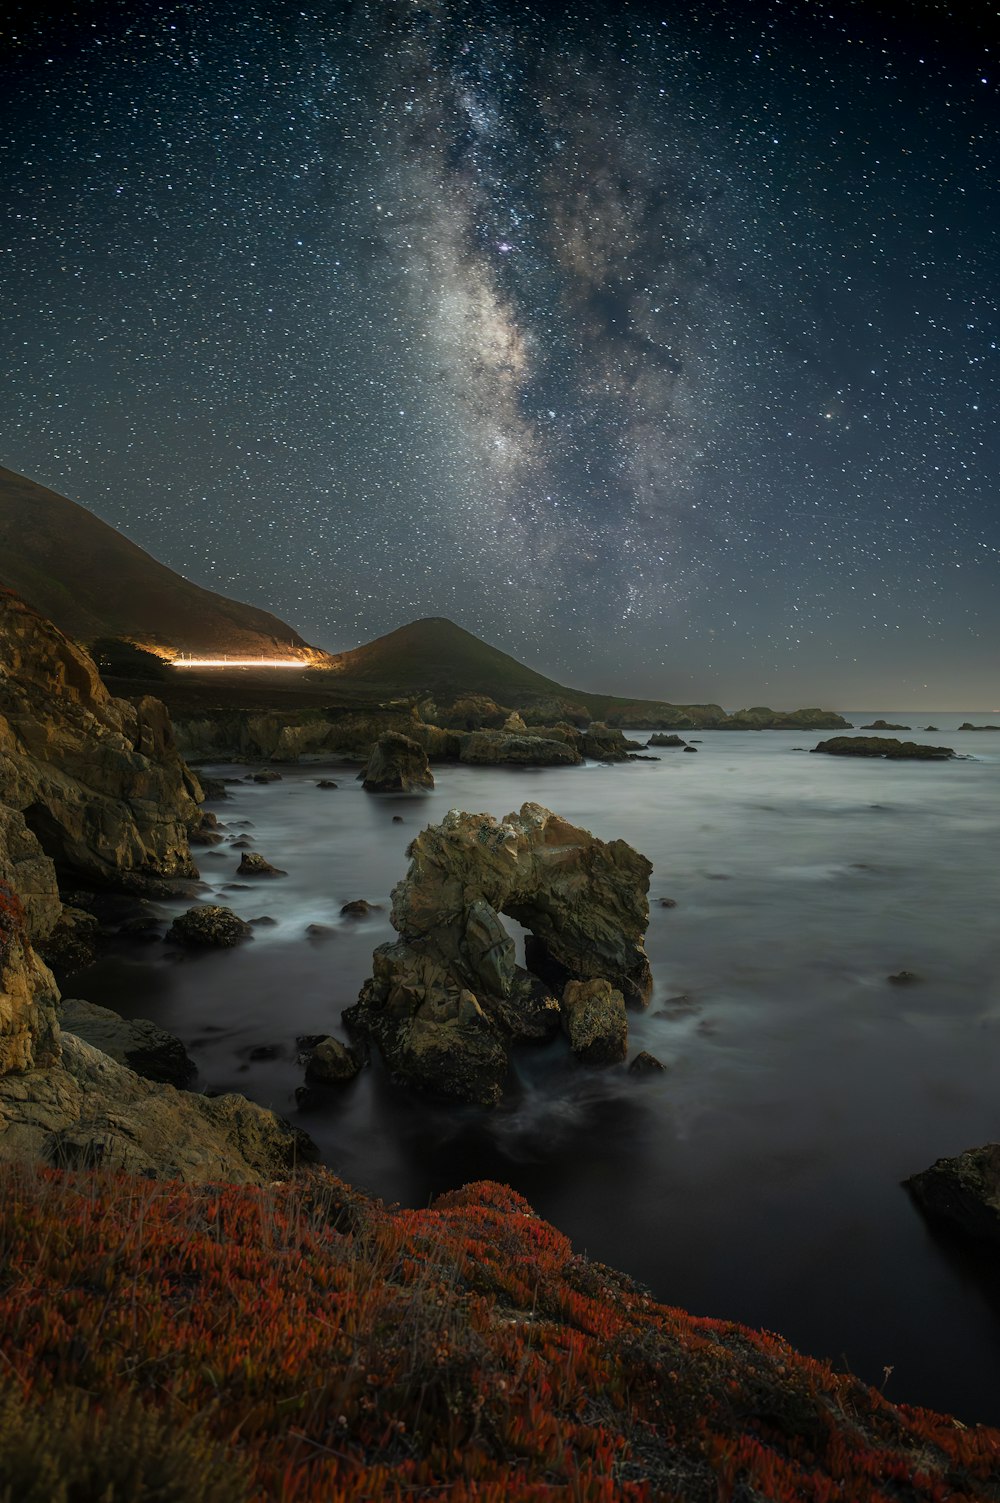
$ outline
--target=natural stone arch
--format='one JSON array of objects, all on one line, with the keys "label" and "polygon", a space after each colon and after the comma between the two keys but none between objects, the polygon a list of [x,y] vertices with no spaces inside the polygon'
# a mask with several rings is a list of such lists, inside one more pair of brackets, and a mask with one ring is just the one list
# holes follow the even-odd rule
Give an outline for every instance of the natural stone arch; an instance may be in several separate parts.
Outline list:
[{"label": "natural stone arch", "polygon": [[[372,974],[355,1005],[344,1013],[346,1025],[375,1039],[394,1073],[419,1088],[469,1101],[498,1101],[508,1067],[507,1045],[516,1040],[548,1037],[559,1025],[569,1001],[586,1000],[590,1015],[600,1004],[621,1010],[621,1041],[624,1048],[624,1001],[640,1006],[648,999],[651,973],[642,940],[647,926],[650,862],[623,841],[604,842],[539,805],[528,803],[499,822],[488,815],[450,811],[439,825],[427,828],[409,846],[410,870],[393,891],[391,919],[401,939],[375,951]],[[531,932],[527,970],[517,965],[514,943],[498,916],[503,912]]]}]

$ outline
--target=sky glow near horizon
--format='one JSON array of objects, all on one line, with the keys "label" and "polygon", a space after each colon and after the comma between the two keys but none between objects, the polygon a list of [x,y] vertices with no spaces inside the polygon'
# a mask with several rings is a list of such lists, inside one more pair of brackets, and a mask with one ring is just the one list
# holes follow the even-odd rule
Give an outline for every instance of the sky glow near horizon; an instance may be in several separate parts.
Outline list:
[{"label": "sky glow near horizon", "polygon": [[548,7],[450,0],[192,6],[151,2],[59,10],[14,5],[3,39],[4,232],[0,246],[0,323],[6,339],[2,461],[73,497],[195,581],[275,611],[318,645],[339,651],[419,616],[445,615],[544,672],[580,687],[685,700],[967,707],[1000,703],[1000,511],[997,426],[1000,211],[996,38],[985,9],[846,1]]}]

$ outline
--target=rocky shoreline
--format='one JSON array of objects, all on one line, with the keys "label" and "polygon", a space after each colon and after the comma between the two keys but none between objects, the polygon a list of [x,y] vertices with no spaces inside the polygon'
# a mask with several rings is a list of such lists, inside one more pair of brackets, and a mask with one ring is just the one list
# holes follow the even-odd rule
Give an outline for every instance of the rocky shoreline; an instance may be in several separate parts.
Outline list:
[{"label": "rocky shoreline", "polygon": [[[522,1424],[545,1431],[565,1404],[599,1435],[585,1496],[635,1498],[712,1498],[747,1481],[759,1496],[825,1496],[850,1476],[850,1497],[875,1502],[888,1455],[914,1497],[938,1498],[946,1476],[954,1498],[996,1498],[1000,1434],[895,1409],[877,1394],[749,1331],[666,1312],[609,1270],[573,1257],[564,1240],[511,1191],[489,1184],[443,1197],[429,1213],[389,1213],[317,1168],[307,1135],[241,1096],[194,1093],[191,1060],[171,1034],[93,1004],[63,1000],[43,954],[85,953],[104,917],[142,925],[150,896],[200,894],[191,838],[210,847],[217,835],[159,701],[114,699],[84,652],[8,592],[0,594],[0,1165],[8,1219],[26,1206],[78,1228],[78,1254],[87,1262],[90,1227],[106,1227],[105,1249],[123,1246],[138,1186],[151,1226],[166,1206],[183,1240],[167,1255],[159,1233],[133,1257],[131,1278],[171,1288],[172,1270],[264,1258],[249,1287],[260,1288],[278,1244],[259,1245],[261,1217],[313,1227],[318,1284],[343,1277],[330,1230],[360,1266],[383,1244],[402,1271],[368,1287],[396,1291],[406,1320],[425,1310],[428,1238],[449,1247],[448,1333],[435,1335],[454,1425],[441,1432],[412,1388],[397,1388],[379,1405],[380,1441],[352,1385],[357,1342],[324,1361],[342,1395],[309,1421],[323,1452],[334,1435],[347,1462],[323,1463],[322,1487],[365,1476],[405,1497],[462,1496],[453,1486],[492,1481],[476,1395],[496,1338],[498,1373],[516,1359],[498,1332],[532,1341],[539,1312],[559,1330],[554,1348],[536,1351],[547,1386],[524,1392]],[[645,1004],[650,978],[644,945],[650,864],[624,841],[605,842],[530,802],[502,820],[454,811],[411,842],[409,869],[393,892],[392,922],[400,938],[374,952],[372,976],[345,1017],[355,1047],[326,1036],[308,1040],[307,1080],[327,1086],[351,1077],[374,1045],[401,1082],[441,1098],[490,1105],[503,1093],[510,1043],[563,1033],[578,1060],[594,1068],[626,1058],[629,1008]],[[430,724],[411,708],[391,710],[406,729],[366,714],[346,736],[375,788],[424,777],[435,736],[486,749],[485,760],[503,762],[510,747],[548,743],[575,757],[635,755],[615,727],[531,726],[523,716],[470,730]],[[927,1214],[996,1237],[998,1145],[990,1145],[918,1175],[910,1187]],[[19,1265],[18,1303],[3,1305],[7,1356],[38,1372],[37,1333],[25,1311],[60,1308],[68,1288],[47,1272],[46,1251]],[[257,1371],[269,1394],[283,1392],[277,1372],[251,1340],[238,1373],[219,1344],[206,1346],[199,1371],[220,1363],[217,1439],[244,1424],[239,1398]],[[51,1347],[73,1389],[160,1412],[115,1359],[115,1380],[78,1375],[73,1345]],[[268,1456],[240,1442],[266,1492],[235,1489],[226,1498],[265,1497],[278,1467],[298,1466],[313,1488],[321,1471],[290,1456],[288,1420],[276,1418]],[[647,1395],[641,1434],[590,1409],[619,1374],[628,1391]],[[17,1384],[4,1372],[0,1400],[6,1432],[63,1390]],[[210,904],[194,904],[177,942],[214,945],[240,941]],[[582,1331],[593,1345],[596,1376],[558,1398],[554,1385]],[[114,1252],[101,1300],[137,1305]],[[501,913],[530,929],[525,968],[517,965]],[[302,1341],[307,1309],[289,1305],[282,1343]],[[371,1345],[374,1391],[398,1381]],[[156,1360],[142,1317],[133,1361]],[[206,1217],[222,1215],[215,1252],[203,1251]],[[549,1498],[543,1475],[525,1462],[517,1476]],[[74,1318],[86,1325],[100,1302],[81,1295]],[[684,1416],[714,1413],[715,1439]],[[725,1351],[727,1401],[711,1374]],[[206,1387],[186,1389],[195,1413],[205,1408]],[[655,1078],[658,1061],[643,1053],[632,1064]],[[13,1466],[0,1438],[0,1486]],[[80,1196],[104,1208],[80,1221]],[[575,1465],[591,1443],[574,1430]],[[555,1454],[533,1442],[549,1476]],[[195,1292],[186,1307],[195,1323],[203,1319]],[[434,1460],[446,1432],[452,1461]],[[23,1302],[27,1279],[41,1303]]]}]

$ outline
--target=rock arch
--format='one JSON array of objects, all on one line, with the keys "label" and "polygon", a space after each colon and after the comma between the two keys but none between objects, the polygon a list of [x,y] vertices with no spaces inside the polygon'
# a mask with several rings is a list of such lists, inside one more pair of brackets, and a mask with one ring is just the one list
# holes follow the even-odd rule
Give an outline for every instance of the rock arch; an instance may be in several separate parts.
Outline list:
[{"label": "rock arch", "polygon": [[[624,1048],[624,1004],[643,1005],[650,994],[650,971],[643,940],[648,920],[648,887],[652,864],[624,841],[605,842],[539,805],[530,802],[498,822],[489,815],[450,811],[439,825],[425,829],[409,846],[410,869],[393,891],[391,919],[401,939],[375,950],[372,976],[344,1018],[348,1027],[375,1040],[395,1074],[418,1088],[458,1099],[492,1103],[499,1099],[508,1067],[508,1045],[516,1040],[548,1037],[577,1003],[585,1000],[591,1015],[601,1002],[621,1012],[621,1043]],[[517,965],[514,944],[499,916],[506,913],[531,932],[527,970]]]}]

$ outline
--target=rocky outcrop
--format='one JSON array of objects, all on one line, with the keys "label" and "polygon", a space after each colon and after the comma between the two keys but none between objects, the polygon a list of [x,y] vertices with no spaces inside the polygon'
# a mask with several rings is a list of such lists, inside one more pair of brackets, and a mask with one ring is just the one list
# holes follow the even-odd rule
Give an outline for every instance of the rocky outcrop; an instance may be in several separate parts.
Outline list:
[{"label": "rocky outcrop", "polygon": [[470,694],[459,697],[450,704],[438,707],[432,703],[424,706],[424,716],[443,728],[460,731],[502,728],[510,712],[487,696]]},{"label": "rocky outcrop", "polygon": [[687,743],[681,737],[676,734],[654,734],[649,739],[648,745],[664,748],[681,748],[685,747]]},{"label": "rocky outcrop", "polygon": [[60,876],[91,886],[126,885],[138,888],[154,879],[197,876],[188,847],[188,832],[198,820],[201,789],[177,753],[167,712],[161,702],[148,696],[134,703],[111,698],[89,656],[8,591],[0,591],[0,802],[21,813]]},{"label": "rocky outcrop", "polygon": [[973,1237],[1000,1243],[1000,1143],[990,1143],[981,1147],[965,1151],[956,1157],[939,1159],[929,1168],[911,1177],[904,1182],[917,1203],[929,1218],[946,1222]]},{"label": "rocky outcrop", "polygon": [[[964,722],[958,727],[959,731],[973,731],[1000,732],[1000,724],[992,724],[978,725],[968,722]],[[932,727],[927,729],[934,729]]]},{"label": "rocky outcrop", "polygon": [[579,749],[585,757],[606,762],[627,761],[631,752],[642,751],[642,743],[627,740],[620,729],[610,727],[602,722],[592,722],[583,733]]},{"label": "rocky outcrop", "polygon": [[239,865],[235,871],[238,876],[248,876],[256,878],[275,878],[288,875],[286,871],[275,866],[258,853],[250,851],[244,851]]},{"label": "rocky outcrop", "polygon": [[0,867],[0,1077],[49,1063],[58,1058],[59,1049],[55,1010],[58,993],[52,974],[38,958],[31,946],[25,909],[16,891],[4,877]]},{"label": "rocky outcrop", "polygon": [[[52,976],[33,949],[32,936],[51,934],[55,895],[54,871],[19,815],[0,805],[0,1159],[74,1168],[100,1166],[150,1176],[200,1182],[222,1180],[266,1184],[312,1154],[310,1140],[272,1114],[234,1095],[208,1099],[147,1080],[71,1031],[59,1032],[58,991]],[[75,1002],[67,1005],[80,1032],[98,1029],[122,1056],[164,1044],[153,1024],[130,1025],[99,1008]],[[14,884],[25,881],[23,896]]]},{"label": "rocky outcrop", "polygon": [[786,712],[776,711],[766,706],[758,706],[741,710],[724,717],[718,725],[711,728],[740,730],[789,729],[851,729],[851,723],[837,713],[813,707]]},{"label": "rocky outcrop", "polygon": [[182,1088],[190,1085],[197,1075],[197,1067],[180,1040],[147,1019],[125,1019],[110,1009],[79,999],[67,999],[60,1004],[58,1016],[62,1037],[70,1033],[147,1080],[167,1083]]},{"label": "rocky outcrop", "polygon": [[840,756],[879,757],[893,760],[900,759],[943,760],[956,757],[954,750],[948,747],[901,741],[895,738],[851,736],[834,738],[818,743],[813,752]]},{"label": "rocky outcrop", "polygon": [[253,936],[252,927],[229,909],[220,905],[194,906],[175,918],[166,936],[167,942],[195,949],[232,947]]},{"label": "rocky outcrop", "polygon": [[[486,1104],[500,1100],[508,1068],[507,1046],[512,1040],[549,1037],[561,1019],[560,998],[572,982],[599,982],[626,1002],[643,1004],[649,995],[650,973],[643,942],[648,916],[649,861],[622,841],[605,842],[531,802],[499,823],[488,815],[450,811],[441,824],[424,830],[409,846],[410,868],[393,892],[391,920],[401,939],[374,951],[373,975],[343,1019],[349,1028],[375,1039],[394,1074],[420,1090]],[[500,920],[505,913],[532,932],[531,973],[517,964],[514,942]]]},{"label": "rocky outcrop", "polygon": [[366,792],[413,792],[434,788],[434,779],[429,767],[426,751],[419,743],[404,735],[392,733],[379,738],[373,749],[363,776],[363,786]]},{"label": "rocky outcrop", "polygon": [[890,723],[883,719],[877,719],[867,725],[863,725],[860,729],[867,730],[876,730],[880,731],[895,730],[911,730],[910,726],[897,723]]},{"label": "rocky outcrop", "polygon": [[481,730],[461,737],[460,760],[465,763],[479,765],[562,766],[580,765],[583,759],[575,747],[562,740],[550,739],[542,735],[491,730]]},{"label": "rocky outcrop", "polygon": [[69,1032],[62,1035],[60,1064],[0,1078],[0,1159],[69,1168],[102,1168],[150,1177],[200,1183],[222,1180],[238,1183],[264,1183],[285,1176],[300,1162],[315,1156],[307,1137],[275,1115],[235,1094],[209,1098],[145,1080],[101,1051]]}]

